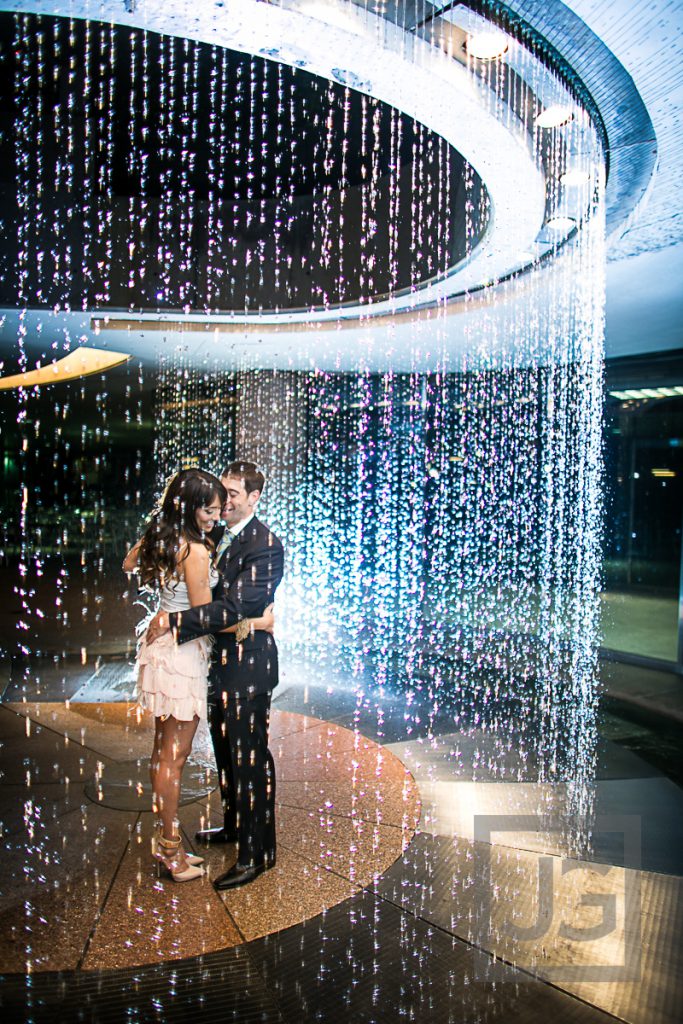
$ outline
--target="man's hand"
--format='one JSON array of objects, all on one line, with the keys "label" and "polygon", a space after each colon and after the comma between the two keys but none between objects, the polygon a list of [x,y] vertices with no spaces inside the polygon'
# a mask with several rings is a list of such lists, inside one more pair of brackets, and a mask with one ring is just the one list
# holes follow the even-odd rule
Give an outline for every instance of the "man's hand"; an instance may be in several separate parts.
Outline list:
[{"label": "man's hand", "polygon": [[146,641],[148,645],[152,643],[170,630],[168,614],[164,612],[159,612],[154,616],[149,625],[146,635]]}]

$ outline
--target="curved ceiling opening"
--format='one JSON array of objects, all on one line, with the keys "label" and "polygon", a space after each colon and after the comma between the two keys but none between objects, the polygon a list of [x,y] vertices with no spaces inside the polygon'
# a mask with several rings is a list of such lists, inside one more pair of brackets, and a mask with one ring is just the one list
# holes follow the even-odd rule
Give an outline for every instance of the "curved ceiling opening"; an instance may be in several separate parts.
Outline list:
[{"label": "curved ceiling opening", "polygon": [[[211,312],[280,311],[364,304],[421,287],[466,259],[487,228],[490,205],[479,175],[442,137],[385,103],[336,83],[274,61],[199,42],[127,27],[34,15],[0,15],[0,38],[6,69],[15,83],[16,99],[5,96],[3,145],[14,150],[21,130],[34,142],[15,158],[9,151],[2,162],[10,212],[0,295],[1,305],[100,310]],[[29,251],[40,254],[36,261],[22,258]],[[17,119],[14,102],[24,111]]]}]

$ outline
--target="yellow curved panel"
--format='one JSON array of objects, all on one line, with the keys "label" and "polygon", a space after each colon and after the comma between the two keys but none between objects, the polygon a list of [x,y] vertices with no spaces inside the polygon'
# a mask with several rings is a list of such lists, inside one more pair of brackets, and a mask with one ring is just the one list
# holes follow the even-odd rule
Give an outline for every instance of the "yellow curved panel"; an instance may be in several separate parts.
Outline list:
[{"label": "yellow curved panel", "polygon": [[132,357],[127,353],[84,347],[71,352],[61,359],[31,371],[0,378],[0,390],[7,390],[21,387],[26,388],[63,382],[96,373],[103,372],[128,360]]}]

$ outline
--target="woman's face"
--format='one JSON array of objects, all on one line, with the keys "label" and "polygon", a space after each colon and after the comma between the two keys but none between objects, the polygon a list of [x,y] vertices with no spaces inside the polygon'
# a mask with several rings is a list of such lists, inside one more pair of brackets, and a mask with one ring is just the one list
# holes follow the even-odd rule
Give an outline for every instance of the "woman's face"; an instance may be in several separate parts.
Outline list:
[{"label": "woman's face", "polygon": [[199,530],[204,533],[210,533],[213,528],[220,517],[221,511],[221,505],[218,496],[214,495],[207,504],[197,509],[195,515],[196,523]]}]

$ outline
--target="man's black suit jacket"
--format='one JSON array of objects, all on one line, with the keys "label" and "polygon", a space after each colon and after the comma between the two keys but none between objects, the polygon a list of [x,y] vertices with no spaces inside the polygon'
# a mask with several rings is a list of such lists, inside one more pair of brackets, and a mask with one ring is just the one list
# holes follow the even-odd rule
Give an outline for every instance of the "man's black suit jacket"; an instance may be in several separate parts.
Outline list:
[{"label": "man's black suit jacket", "polygon": [[[260,616],[273,599],[275,591],[283,576],[284,554],[282,542],[254,516],[222,556],[218,565],[220,578],[213,592],[211,603],[169,615],[171,628],[177,628],[178,642],[183,643],[202,635],[216,634],[210,676],[210,696],[217,700],[225,692],[246,697],[270,691],[278,684],[278,664],[277,649],[273,636],[263,631],[252,632],[243,643],[237,644],[234,635],[219,632],[224,628],[234,625],[244,618]],[[213,538],[217,545],[224,530],[215,530]]]}]

